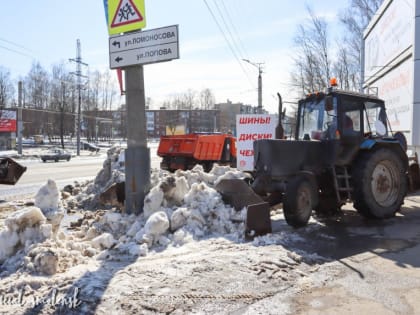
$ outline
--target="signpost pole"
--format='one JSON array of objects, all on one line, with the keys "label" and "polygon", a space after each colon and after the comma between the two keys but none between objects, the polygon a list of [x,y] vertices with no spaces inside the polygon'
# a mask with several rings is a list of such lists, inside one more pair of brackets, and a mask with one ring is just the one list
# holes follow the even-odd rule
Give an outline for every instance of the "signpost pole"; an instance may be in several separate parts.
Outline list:
[{"label": "signpost pole", "polygon": [[126,95],[127,131],[127,148],[125,152],[125,172],[126,176],[125,183],[125,207],[127,215],[133,213],[138,214],[142,212],[144,199],[150,188],[150,153],[147,147],[147,139],[145,107],[145,98],[144,83],[143,66],[139,65],[125,68]]},{"label": "signpost pole", "polygon": [[108,31],[110,35],[116,35],[109,38],[110,64],[111,69],[122,68],[125,72],[125,85],[127,124],[127,148],[125,152],[125,209],[127,214],[133,213],[138,214],[143,211],[144,199],[150,188],[150,153],[147,147],[147,135],[143,65],[175,59],[179,59],[178,38],[178,25],[147,31],[140,31],[146,27],[144,0],[131,0],[125,2],[121,0],[106,0],[104,5],[107,16]]},{"label": "signpost pole", "polygon": [[22,93],[23,95],[22,81],[19,81],[18,84],[18,104],[17,121],[18,145],[18,154],[22,155],[22,131],[23,127],[22,106]]}]

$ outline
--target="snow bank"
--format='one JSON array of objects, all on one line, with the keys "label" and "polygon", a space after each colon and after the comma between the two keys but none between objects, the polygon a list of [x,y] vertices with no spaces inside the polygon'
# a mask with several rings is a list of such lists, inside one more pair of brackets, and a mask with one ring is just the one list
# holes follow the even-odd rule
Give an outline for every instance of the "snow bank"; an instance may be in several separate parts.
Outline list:
[{"label": "snow bank", "polygon": [[[94,259],[100,260],[123,255],[134,256],[145,256],[151,252],[173,246],[177,247],[189,242],[212,236],[223,236],[237,242],[243,241],[245,210],[238,212],[223,203],[221,196],[213,187],[222,178],[245,178],[249,175],[226,166],[215,165],[209,173],[204,172],[202,166],[196,166],[192,170],[178,171],[172,174],[161,170],[153,170],[151,177],[152,188],[144,200],[144,212],[137,216],[102,210],[93,210],[100,207],[98,195],[112,184],[124,180],[124,175],[121,171],[119,159],[122,149],[117,147],[109,149],[102,169],[93,182],[82,184],[77,183],[66,190],[65,199],[60,200],[60,194],[54,181],[50,180],[40,189],[34,201],[38,207],[27,208],[24,213],[7,220],[6,229],[0,233],[0,263],[15,254],[19,248],[23,248],[24,268],[30,271],[50,275]],[[71,231],[56,230],[62,217],[63,204],[68,209],[89,206],[91,211],[86,211]]]}]

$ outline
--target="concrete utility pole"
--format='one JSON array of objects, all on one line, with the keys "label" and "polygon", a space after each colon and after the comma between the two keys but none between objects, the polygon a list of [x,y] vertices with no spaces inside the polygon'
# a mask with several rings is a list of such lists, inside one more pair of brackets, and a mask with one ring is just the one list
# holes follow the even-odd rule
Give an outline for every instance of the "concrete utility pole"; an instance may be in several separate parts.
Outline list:
[{"label": "concrete utility pole", "polygon": [[22,107],[22,93],[23,95],[22,81],[19,81],[18,84],[18,109],[17,116],[18,124],[17,128],[18,136],[18,154],[22,155],[22,132],[23,126]]},{"label": "concrete utility pole", "polygon": [[262,72],[263,74],[262,65],[265,63],[254,63],[247,59],[241,59],[244,61],[254,66],[258,69],[258,109],[258,113],[261,114],[262,112]]},{"label": "concrete utility pole", "polygon": [[77,45],[76,58],[74,59],[68,59],[71,61],[76,63],[76,72],[75,72],[70,73],[77,76],[78,101],[78,107],[76,123],[77,145],[77,154],[79,157],[80,153],[80,143],[81,123],[82,119],[81,114],[81,87],[82,89],[81,79],[82,77],[87,78],[87,76],[82,75],[81,67],[82,65],[87,66],[89,65],[87,64],[82,62],[81,51],[81,46],[80,41],[81,40],[77,39]]},{"label": "concrete utility pole", "polygon": [[125,183],[125,211],[129,214],[133,213],[138,214],[142,213],[144,199],[150,188],[150,151],[147,147],[146,114],[145,116],[145,95],[144,84],[143,65],[123,68],[125,72],[126,92],[127,120],[127,148],[125,152],[126,174]]}]

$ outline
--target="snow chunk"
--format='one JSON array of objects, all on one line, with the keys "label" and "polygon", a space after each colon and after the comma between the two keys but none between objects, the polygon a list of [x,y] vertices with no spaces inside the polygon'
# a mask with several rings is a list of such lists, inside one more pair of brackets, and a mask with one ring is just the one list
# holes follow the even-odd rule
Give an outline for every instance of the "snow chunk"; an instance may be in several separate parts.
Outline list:
[{"label": "snow chunk", "polygon": [[145,234],[148,235],[152,236],[156,239],[161,235],[165,233],[169,228],[169,221],[167,216],[165,212],[161,211],[158,212],[154,213],[153,213],[146,222],[144,228]]},{"label": "snow chunk", "polygon": [[185,177],[181,177],[175,178],[169,175],[160,185],[160,187],[164,193],[165,200],[169,206],[174,205],[180,206],[182,202],[185,195],[189,190],[189,186]]},{"label": "snow chunk", "polygon": [[149,218],[153,213],[160,211],[164,196],[164,192],[162,190],[159,186],[154,186],[150,191],[145,198],[144,202],[143,211],[145,218]]},{"label": "snow chunk", "polygon": [[45,224],[46,218],[38,207],[27,207],[13,213],[8,217],[6,218],[5,223],[6,228],[0,231],[0,262],[2,262],[13,255],[19,250],[37,242],[41,242],[50,237],[51,235],[51,225]]},{"label": "snow chunk", "polygon": [[128,253],[133,256],[146,256],[148,252],[148,248],[147,244],[143,244],[139,245],[135,243],[130,243],[128,247]]},{"label": "snow chunk", "polygon": [[35,197],[35,206],[40,208],[47,220],[52,226],[52,231],[54,235],[57,232],[63,217],[64,217],[65,211],[63,208],[60,208],[60,194],[57,186],[55,181],[51,179],[48,179],[47,183],[39,189]]},{"label": "snow chunk", "polygon": [[35,197],[35,206],[40,208],[43,211],[57,211],[59,207],[60,199],[60,194],[57,186],[55,181],[49,178],[47,182],[44,186],[43,185],[37,193]]},{"label": "snow chunk", "polygon": [[175,231],[183,226],[187,223],[187,220],[191,213],[191,212],[188,208],[184,207],[181,207],[176,210],[173,213],[170,219],[170,224],[172,232],[173,231]]},{"label": "snow chunk", "polygon": [[103,233],[92,240],[91,243],[93,247],[99,249],[103,248],[104,249],[108,249],[112,247],[112,246],[116,244],[116,241],[113,236],[109,233]]},{"label": "snow chunk", "polygon": [[58,255],[53,251],[49,249],[46,249],[46,250],[39,253],[35,256],[34,260],[34,264],[35,270],[43,274],[50,275],[52,275],[56,273],[58,268]]},{"label": "snow chunk", "polygon": [[142,222],[141,221],[137,221],[133,223],[127,232],[127,236],[131,237],[135,236],[137,232],[141,230],[142,226]]},{"label": "snow chunk", "polygon": [[24,230],[25,228],[32,227],[42,224],[46,223],[46,218],[38,207],[30,207],[24,208],[13,213],[5,219],[5,223],[6,227],[13,231],[19,232]]},{"label": "snow chunk", "polygon": [[229,179],[240,179],[251,178],[251,175],[238,170],[232,169],[230,170],[229,170],[225,173],[219,177],[214,181],[214,185],[216,185],[222,181],[222,180]]}]

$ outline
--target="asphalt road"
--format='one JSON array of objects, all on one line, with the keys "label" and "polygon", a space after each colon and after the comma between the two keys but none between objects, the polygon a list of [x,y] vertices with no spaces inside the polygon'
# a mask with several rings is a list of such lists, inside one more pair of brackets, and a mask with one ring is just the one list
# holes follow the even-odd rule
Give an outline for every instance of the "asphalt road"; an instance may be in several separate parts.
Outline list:
[{"label": "asphalt road", "polygon": [[[105,149],[98,154],[82,151],[82,155],[74,157],[68,162],[63,160],[58,162],[49,161],[44,163],[39,159],[34,158],[30,159],[25,159],[15,160],[19,163],[27,167],[27,171],[22,175],[17,184],[13,186],[5,185],[0,185],[0,200],[10,201],[19,198],[27,197],[36,193],[42,185],[46,183],[48,179],[54,179],[61,190],[65,185],[74,183],[74,181],[81,181],[94,179],[103,165],[103,163],[107,157]],[[159,168],[161,160],[156,154],[158,142],[152,142],[147,145],[150,149],[151,163],[151,168]]]},{"label": "asphalt road", "polygon": [[10,200],[20,196],[24,196],[36,193],[40,187],[46,183],[48,179],[52,179],[56,181],[57,185],[61,188],[68,184],[71,184],[75,181],[82,181],[92,179],[94,178],[102,167],[103,163],[106,158],[106,154],[102,153],[103,154],[74,157],[69,161],[49,162],[44,163],[40,160],[17,160],[17,162],[27,167],[27,171],[22,176],[16,185],[12,186],[4,185],[0,185],[0,199]]}]

